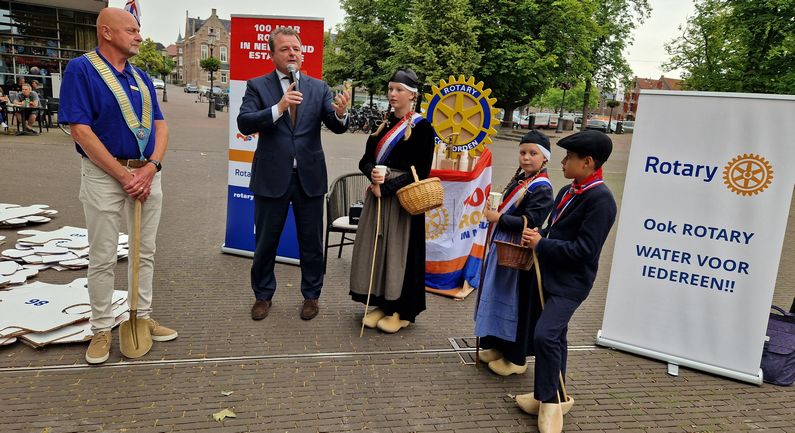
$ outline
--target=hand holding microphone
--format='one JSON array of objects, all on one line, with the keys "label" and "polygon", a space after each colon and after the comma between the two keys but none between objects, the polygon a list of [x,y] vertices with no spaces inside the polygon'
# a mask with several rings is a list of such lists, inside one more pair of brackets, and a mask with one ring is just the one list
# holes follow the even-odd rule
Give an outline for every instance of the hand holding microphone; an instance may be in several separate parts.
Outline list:
[{"label": "hand holding microphone", "polygon": [[290,83],[279,103],[278,102],[280,112],[283,113],[291,107],[300,105],[303,99],[302,94],[299,90],[299,83],[296,66],[292,64],[288,64],[288,77]]}]

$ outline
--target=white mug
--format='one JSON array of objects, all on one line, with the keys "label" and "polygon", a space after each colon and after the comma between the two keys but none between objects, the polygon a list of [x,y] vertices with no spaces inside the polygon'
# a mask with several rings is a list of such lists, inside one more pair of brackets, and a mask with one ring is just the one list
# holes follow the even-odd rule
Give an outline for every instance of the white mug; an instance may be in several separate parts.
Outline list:
[{"label": "white mug", "polygon": [[501,203],[502,199],[502,193],[496,192],[490,192],[489,197],[489,205],[490,209],[496,211]]},{"label": "white mug", "polygon": [[[374,169],[380,174],[384,176],[386,176],[387,170],[387,166],[383,165],[375,165]],[[382,182],[379,183],[383,183],[383,180]]]}]

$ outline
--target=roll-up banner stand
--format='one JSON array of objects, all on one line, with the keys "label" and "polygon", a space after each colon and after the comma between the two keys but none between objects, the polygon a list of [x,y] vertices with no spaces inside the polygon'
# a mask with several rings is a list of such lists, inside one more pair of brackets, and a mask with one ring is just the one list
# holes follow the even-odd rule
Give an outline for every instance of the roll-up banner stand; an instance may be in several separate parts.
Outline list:
[{"label": "roll-up banner stand", "polygon": [[642,91],[628,165],[602,328],[597,337],[598,344],[666,361],[673,375],[679,365],[761,385],[762,381],[760,362],[795,181],[795,131],[790,126],[795,118],[795,96],[675,91]]},{"label": "roll-up banner stand", "polygon": [[[247,80],[272,72],[275,68],[268,43],[269,36],[277,27],[292,27],[300,34],[304,56],[301,73],[320,79],[322,75],[322,65],[324,22],[322,18],[271,16],[231,15],[229,116],[229,152],[228,197],[225,243],[222,247],[223,252],[252,257],[255,247],[254,210],[254,196],[248,188],[251,175],[251,166],[259,134],[243,135],[237,128],[237,116],[245,93]],[[299,255],[294,217],[291,205],[277,252],[277,261],[294,264],[298,264]]]}]

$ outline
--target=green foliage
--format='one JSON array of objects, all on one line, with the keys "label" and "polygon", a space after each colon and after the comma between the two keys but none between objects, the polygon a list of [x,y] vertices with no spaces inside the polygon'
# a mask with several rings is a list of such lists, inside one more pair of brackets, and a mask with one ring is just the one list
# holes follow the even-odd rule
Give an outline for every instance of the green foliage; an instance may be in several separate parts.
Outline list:
[{"label": "green foliage", "polygon": [[505,120],[510,120],[509,114],[515,107],[523,105],[558,83],[575,81],[585,63],[583,57],[592,29],[590,18],[590,0],[470,0],[473,12],[481,21],[481,31],[477,43],[484,55],[480,66],[476,72],[476,77],[484,81],[486,87],[491,88],[499,106],[505,109]]},{"label": "green foliage", "polygon": [[400,68],[408,67],[414,70],[422,83],[437,84],[440,79],[446,79],[451,75],[472,75],[480,62],[481,56],[477,46],[478,28],[479,22],[471,13],[468,0],[412,0],[409,21],[398,25],[398,31],[389,39],[391,56],[378,63],[382,69],[391,73]]},{"label": "green foliage", "polygon": [[606,102],[607,107],[614,108],[619,106],[620,104],[621,106],[621,102],[617,100],[610,100]]},{"label": "green foliage", "polygon": [[389,40],[398,30],[398,25],[408,20],[408,9],[405,4],[384,0],[341,0],[341,6],[346,13],[345,21],[338,26],[336,40],[325,43],[324,77],[332,86],[351,78],[355,86],[363,86],[369,89],[371,93],[384,89],[387,81],[393,71],[383,70],[378,63],[386,57],[390,47]]},{"label": "green foliage", "polygon": [[582,108],[583,115],[587,118],[589,111],[589,103],[594,86],[606,90],[615,90],[617,85],[622,82],[629,82],[632,72],[624,55],[624,51],[633,41],[632,32],[650,16],[651,10],[647,0],[591,0],[593,7],[592,21],[596,27],[590,41],[590,47],[588,57],[588,67],[584,70],[585,89],[583,96]]},{"label": "green foliage", "polygon": [[157,50],[155,42],[152,41],[151,38],[147,38],[140,44],[138,54],[130,58],[130,62],[150,75],[159,74],[164,67],[164,59],[162,54]]},{"label": "green foliage", "polygon": [[200,61],[200,67],[204,70],[208,72],[214,72],[219,70],[221,65],[220,60],[214,57],[208,57]]},{"label": "green foliage", "polygon": [[166,76],[170,74],[175,69],[176,65],[176,64],[173,59],[167,56],[163,56],[163,62],[162,66],[158,71],[162,76]]},{"label": "green foliage", "polygon": [[[560,109],[563,96],[563,90],[558,87],[553,87],[546,90],[543,94],[536,97],[529,103],[533,106],[539,108],[543,111],[559,111]],[[584,82],[580,82],[566,92],[566,99],[564,107],[564,112],[578,111],[583,107],[581,106],[584,96],[585,86]],[[591,92],[588,105],[589,109],[595,109],[598,105],[598,94]]]},{"label": "green foliage", "polygon": [[680,30],[684,34],[665,45],[672,58],[663,66],[668,70],[683,69],[684,87],[692,90],[795,94],[795,12],[795,0],[700,0],[696,5],[696,12]]}]

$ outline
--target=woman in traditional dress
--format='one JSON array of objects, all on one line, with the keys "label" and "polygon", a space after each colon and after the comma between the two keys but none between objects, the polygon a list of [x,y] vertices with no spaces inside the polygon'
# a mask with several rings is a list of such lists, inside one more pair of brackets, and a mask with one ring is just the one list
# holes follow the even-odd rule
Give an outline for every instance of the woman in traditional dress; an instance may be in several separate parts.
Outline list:
[{"label": "woman in traditional dress", "polygon": [[[425,309],[425,215],[421,214],[412,216],[401,206],[396,195],[399,189],[414,182],[411,167],[415,168],[420,180],[427,178],[431,168],[434,149],[434,133],[430,124],[414,110],[419,98],[417,73],[409,69],[400,69],[393,75],[388,84],[388,95],[391,111],[378,130],[368,138],[365,151],[359,163],[359,168],[371,181],[358,227],[353,253],[350,286],[352,300],[376,306],[363,317],[363,324],[370,328],[377,328],[388,333],[394,333],[414,322],[418,314]],[[376,169],[376,165],[387,166],[386,175]]]},{"label": "woman in traditional dress", "polygon": [[477,354],[481,361],[487,363],[491,370],[502,376],[524,373],[527,368],[526,357],[532,354],[532,333],[534,318],[538,316],[540,309],[536,294],[529,291],[530,279],[535,277],[534,268],[529,271],[522,271],[498,265],[495,240],[509,241],[519,244],[525,223],[530,228],[541,227],[551,211],[553,203],[553,191],[545,168],[550,156],[550,144],[548,138],[538,130],[532,130],[520,140],[518,159],[520,166],[503,193],[503,200],[497,211],[487,209],[483,212],[492,227],[480,296],[475,315],[475,333],[480,339],[482,350]]}]

